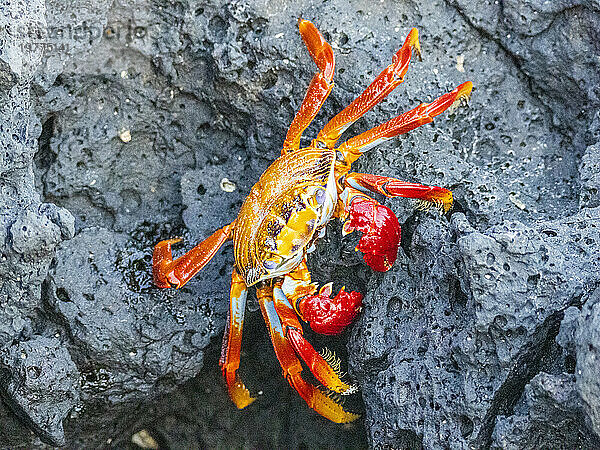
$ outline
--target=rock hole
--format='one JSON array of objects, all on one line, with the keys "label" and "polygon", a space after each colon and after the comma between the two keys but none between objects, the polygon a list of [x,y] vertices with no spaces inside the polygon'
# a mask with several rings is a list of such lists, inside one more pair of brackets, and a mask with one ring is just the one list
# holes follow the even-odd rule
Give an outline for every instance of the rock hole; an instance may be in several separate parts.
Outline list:
[{"label": "rock hole", "polygon": [[41,368],[37,366],[30,366],[28,367],[27,368],[27,374],[30,379],[35,379],[39,378],[42,372]]},{"label": "rock hole", "polygon": [[469,437],[472,433],[474,429],[474,425],[472,420],[468,417],[464,415],[460,415],[459,418],[459,428],[462,436],[465,438]]},{"label": "rock hole", "polygon": [[71,301],[67,291],[63,288],[62,287],[56,289],[56,296],[60,301],[65,302],[69,302]]},{"label": "rock hole", "polygon": [[540,279],[540,274],[538,273],[539,274],[530,275],[528,276],[527,281],[528,288],[532,289],[536,287]]},{"label": "rock hole", "polygon": [[347,44],[349,40],[348,36],[344,33],[342,32],[340,36],[340,40],[339,41],[341,46],[343,46]]},{"label": "rock hole", "polygon": [[217,40],[221,41],[225,39],[227,32],[228,24],[220,16],[214,16],[209,22],[208,28]]},{"label": "rock hole", "polygon": [[277,74],[273,71],[268,71],[264,76],[262,82],[262,88],[265,90],[269,89],[275,86],[278,80],[278,78]]}]

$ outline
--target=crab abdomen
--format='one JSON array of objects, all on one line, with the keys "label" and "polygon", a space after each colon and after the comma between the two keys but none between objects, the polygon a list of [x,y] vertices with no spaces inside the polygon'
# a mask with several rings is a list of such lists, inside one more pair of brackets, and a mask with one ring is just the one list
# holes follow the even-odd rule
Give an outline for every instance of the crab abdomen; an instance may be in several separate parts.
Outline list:
[{"label": "crab abdomen", "polygon": [[337,201],[337,190],[334,175],[335,153],[331,150],[325,149],[307,148],[285,154],[272,163],[251,190],[240,210],[236,222],[233,238],[236,267],[249,287],[259,281],[283,275],[295,268],[305,256],[306,248],[315,238],[315,233],[324,227],[331,217]]}]

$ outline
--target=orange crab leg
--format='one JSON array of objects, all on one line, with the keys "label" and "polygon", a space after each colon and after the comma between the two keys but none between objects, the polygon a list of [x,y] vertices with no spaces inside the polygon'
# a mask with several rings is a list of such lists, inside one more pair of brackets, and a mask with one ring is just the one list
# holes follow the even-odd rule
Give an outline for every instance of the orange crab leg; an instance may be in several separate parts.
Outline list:
[{"label": "orange crab leg", "polygon": [[304,99],[288,130],[283,147],[282,154],[299,148],[301,135],[311,122],[318,112],[331,91],[333,84],[332,80],[334,72],[335,62],[333,51],[331,47],[325,40],[321,34],[310,21],[299,19],[299,30],[303,40],[313,60],[320,70],[312,79]]},{"label": "orange crab leg", "polygon": [[215,232],[188,252],[175,260],[172,260],[172,245],[183,240],[179,238],[164,240],[158,243],[155,247],[153,253],[153,278],[156,285],[161,288],[167,288],[173,285],[178,289],[184,285],[213,258],[216,253],[226,240],[230,238],[230,234],[235,222],[233,222]]},{"label": "orange crab leg", "polygon": [[280,284],[275,286],[273,293],[274,305],[276,311],[283,328],[285,336],[296,352],[305,362],[316,379],[327,388],[335,392],[346,394],[354,392],[357,388],[342,381],[341,382],[339,370],[332,368],[330,364],[324,359],[322,355],[315,351],[311,344],[304,338],[302,327],[293,308],[284,293]]},{"label": "orange crab leg", "polygon": [[294,349],[286,337],[284,329],[276,310],[273,297],[273,287],[263,283],[257,290],[257,295],[263,316],[268,328],[275,352],[282,368],[284,375],[290,384],[313,410],[335,423],[345,423],[353,421],[360,416],[345,411],[343,407],[311,384],[305,381],[301,376],[302,365],[295,353]]},{"label": "orange crab leg", "polygon": [[420,58],[420,47],[418,37],[418,30],[414,27],[409,33],[403,45],[394,56],[391,64],[378,75],[375,79],[354,101],[327,123],[317,136],[317,141],[323,142],[327,148],[333,148],[343,132],[368,111],[380,102],[394,89],[403,82],[406,73],[414,50]]},{"label": "orange crab leg", "polygon": [[361,154],[384,141],[388,140],[396,136],[412,130],[424,124],[432,122],[434,117],[440,114],[452,106],[468,98],[472,89],[472,82],[468,81],[460,85],[452,91],[439,97],[431,103],[423,103],[413,109],[344,142],[337,149],[344,157],[346,165],[353,163]]},{"label": "orange crab leg", "polygon": [[230,307],[228,313],[228,320],[223,340],[221,355],[219,363],[226,381],[231,399],[240,410],[252,403],[256,398],[250,396],[249,392],[237,373],[239,367],[241,350],[243,325],[247,294],[247,288],[243,279],[239,274],[235,268],[232,274],[232,279],[230,293]]},{"label": "orange crab leg", "polygon": [[388,197],[402,197],[416,199],[438,205],[446,212],[452,207],[453,197],[451,190],[435,186],[430,186],[414,183],[405,182],[394,178],[370,174],[356,173],[349,173],[344,181],[346,185],[363,192],[376,192]]}]

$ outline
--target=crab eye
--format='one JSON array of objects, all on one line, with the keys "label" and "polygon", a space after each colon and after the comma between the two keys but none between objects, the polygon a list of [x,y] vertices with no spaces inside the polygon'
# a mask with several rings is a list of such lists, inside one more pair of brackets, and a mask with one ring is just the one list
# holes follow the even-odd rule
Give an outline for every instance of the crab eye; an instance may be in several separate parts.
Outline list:
[{"label": "crab eye", "polygon": [[268,270],[272,270],[275,269],[278,265],[279,264],[275,261],[270,260],[266,260],[263,262],[263,266]]},{"label": "crab eye", "polygon": [[315,198],[318,204],[321,205],[322,205],[325,199],[325,190],[321,188],[318,188],[315,193]]}]

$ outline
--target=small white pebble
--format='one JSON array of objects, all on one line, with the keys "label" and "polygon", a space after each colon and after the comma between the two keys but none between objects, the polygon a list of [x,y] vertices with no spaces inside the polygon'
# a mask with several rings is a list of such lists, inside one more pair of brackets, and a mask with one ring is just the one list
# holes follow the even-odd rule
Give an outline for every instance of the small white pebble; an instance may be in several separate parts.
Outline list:
[{"label": "small white pebble", "polygon": [[510,194],[509,195],[509,200],[518,208],[522,210],[524,210],[527,208],[524,202],[519,199],[516,195]]},{"label": "small white pebble", "polygon": [[236,188],[236,184],[231,181],[227,178],[223,178],[220,183],[220,187],[223,191],[227,192],[231,192],[235,191]]},{"label": "small white pebble", "polygon": [[131,141],[131,133],[129,129],[122,129],[119,134],[119,138],[120,138],[122,142],[126,143]]},{"label": "small white pebble", "polygon": [[144,449],[149,449],[156,450],[160,447],[154,438],[153,438],[147,430],[143,429],[133,435],[131,439],[132,443]]},{"label": "small white pebble", "polygon": [[462,55],[457,55],[456,60],[456,68],[459,72],[463,73],[465,72],[464,65],[465,56],[461,54]]}]

